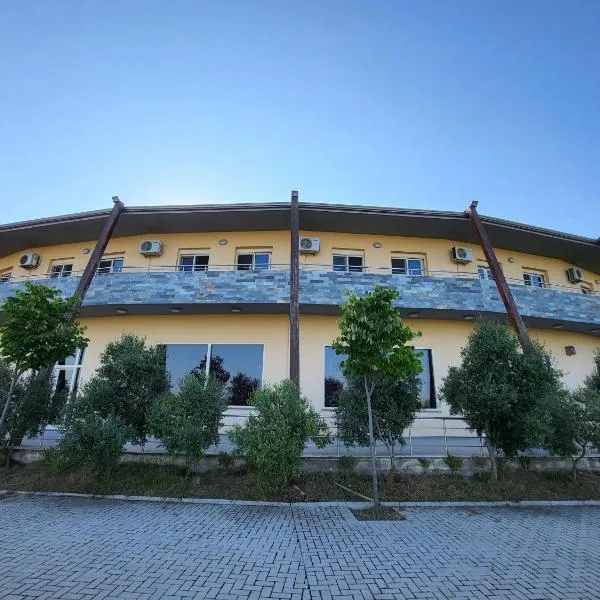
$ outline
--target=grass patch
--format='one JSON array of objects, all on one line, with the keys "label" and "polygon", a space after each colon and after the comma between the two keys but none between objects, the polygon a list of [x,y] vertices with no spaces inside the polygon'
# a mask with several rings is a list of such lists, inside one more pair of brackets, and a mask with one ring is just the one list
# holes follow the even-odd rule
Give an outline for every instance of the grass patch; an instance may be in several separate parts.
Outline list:
[{"label": "grass patch", "polygon": [[[185,469],[170,465],[135,463],[121,464],[115,472],[105,480],[99,481],[85,471],[76,470],[53,473],[50,464],[41,462],[24,466],[0,467],[0,489],[13,490],[69,492],[104,494],[148,495],[166,497],[184,497],[292,501],[302,501],[301,495],[292,485],[282,493],[263,493],[257,484],[254,474],[243,468],[230,468],[218,467],[211,471],[186,477]],[[582,472],[574,483],[568,473],[544,473],[515,470],[502,473],[498,482],[492,482],[485,473],[469,478],[458,475],[438,475],[426,477],[417,475],[394,475],[380,477],[381,501],[468,501],[575,500],[600,499],[600,473]],[[305,475],[294,482],[305,492],[308,501],[356,501],[356,497],[338,487],[335,481],[369,497],[371,493],[370,476],[350,473],[342,474],[320,473]]]},{"label": "grass patch", "polygon": [[357,520],[362,521],[399,521],[406,520],[406,517],[396,509],[392,507],[381,506],[377,508],[357,509],[351,509],[351,511]]}]

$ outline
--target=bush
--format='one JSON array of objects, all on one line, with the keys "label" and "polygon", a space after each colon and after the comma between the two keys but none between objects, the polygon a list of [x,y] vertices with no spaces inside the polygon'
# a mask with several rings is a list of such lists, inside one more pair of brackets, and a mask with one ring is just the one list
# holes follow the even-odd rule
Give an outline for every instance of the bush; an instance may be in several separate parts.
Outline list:
[{"label": "bush", "polygon": [[235,459],[233,455],[227,452],[220,452],[217,457],[217,462],[220,467],[224,469],[230,468],[234,463]]},{"label": "bush", "polygon": [[219,430],[226,405],[223,383],[212,377],[207,378],[203,375],[189,375],[180,380],[179,393],[168,393],[155,398],[150,411],[150,424],[152,433],[161,440],[168,452],[180,454],[186,457],[189,472],[192,465],[201,459],[206,449],[219,441]]},{"label": "bush", "polygon": [[430,468],[431,468],[432,463],[431,459],[424,457],[422,457],[417,459],[424,473],[426,474],[428,473]]},{"label": "bush", "polygon": [[518,460],[521,468],[526,471],[529,471],[530,466],[532,462],[533,458],[532,456],[524,454],[520,454],[518,457]]},{"label": "bush", "polygon": [[258,413],[251,415],[243,426],[234,426],[230,432],[230,439],[236,447],[236,452],[245,458],[249,466],[256,470],[258,481],[263,489],[282,490],[289,481],[300,474],[300,461],[306,442],[311,438],[318,447],[324,447],[331,440],[326,423],[301,395],[299,389],[293,382],[287,380],[273,386],[261,388],[253,394],[252,401]]},{"label": "bush", "polygon": [[[57,447],[58,458],[61,467],[69,468],[80,467],[87,469],[98,478],[106,478],[117,466],[125,444],[130,433],[119,418],[113,415],[103,417],[96,413],[81,414],[72,419],[62,431],[62,436]],[[58,470],[58,465],[54,464],[53,471]]]},{"label": "bush", "polygon": [[354,470],[356,466],[357,460],[356,458],[348,455],[346,455],[339,458],[338,461],[340,469],[344,471],[347,475],[351,474]]},{"label": "bush", "polygon": [[463,465],[463,459],[459,457],[454,455],[448,454],[444,459],[444,461],[451,471],[453,475],[458,474]]},{"label": "bush", "polygon": [[137,444],[145,443],[149,430],[149,409],[155,398],[169,391],[169,380],[165,367],[165,346],[147,346],[144,339],[131,334],[124,334],[119,340],[109,343],[100,357],[100,365],[95,374],[84,387],[82,396],[88,406],[87,411],[106,417],[114,415],[130,430],[130,441]]},{"label": "bush", "polygon": [[9,467],[11,464],[11,447],[3,444],[0,444],[0,466],[5,467]]}]

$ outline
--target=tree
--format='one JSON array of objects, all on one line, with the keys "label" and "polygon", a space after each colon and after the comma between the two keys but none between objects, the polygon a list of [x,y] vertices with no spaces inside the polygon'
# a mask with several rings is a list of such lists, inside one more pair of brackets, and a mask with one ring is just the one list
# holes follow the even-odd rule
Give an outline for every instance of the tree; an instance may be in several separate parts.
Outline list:
[{"label": "tree", "polygon": [[346,292],[347,299],[342,306],[342,314],[338,322],[341,334],[333,343],[333,347],[337,354],[344,354],[345,358],[340,365],[347,380],[358,380],[362,382],[367,409],[368,433],[370,450],[374,507],[379,506],[379,497],[376,464],[372,398],[376,385],[386,379],[401,381],[411,374],[421,372],[421,365],[419,359],[412,346],[406,344],[418,335],[404,325],[393,303],[399,295],[396,290],[375,285],[372,291],[367,293],[361,298],[351,293]]},{"label": "tree", "polygon": [[595,389],[600,395],[600,348],[598,348],[595,353],[594,358],[594,366],[592,371],[590,375],[586,378],[585,385],[588,388]]},{"label": "tree", "polygon": [[166,352],[164,346],[148,346],[144,339],[130,333],[123,334],[121,338],[108,344],[100,357],[100,365],[94,375],[83,387],[80,401],[89,405],[85,410],[89,413],[95,412],[103,418],[113,415],[119,418],[123,425],[129,429],[132,443],[141,444],[145,443],[149,430],[148,410],[155,398],[169,390],[169,379],[166,369]]},{"label": "tree", "polygon": [[572,459],[572,477],[576,481],[577,473],[577,466],[580,460],[584,458],[590,445],[600,448],[600,392],[594,388],[592,379],[588,378],[584,386],[570,393],[566,392],[560,395],[552,405],[551,412],[551,427],[545,446],[552,454]]},{"label": "tree", "polygon": [[297,386],[289,379],[271,387],[266,386],[255,391],[251,400],[258,413],[250,415],[243,426],[237,425],[232,428],[229,435],[232,442],[236,447],[236,452],[244,457],[249,465],[257,470],[258,478],[264,489],[283,489],[288,482],[300,474],[300,460],[306,443],[310,438],[319,447],[323,447],[330,442],[329,430],[325,422],[301,394]]},{"label": "tree", "polygon": [[[404,380],[396,380],[384,379],[375,386],[371,399],[372,405],[374,437],[383,443],[388,451],[391,469],[396,470],[396,447],[406,444],[402,434],[413,422],[420,407],[419,399],[420,381],[416,373],[409,373]],[[340,391],[337,397],[336,420],[340,437],[346,445],[357,444],[361,446],[369,446],[368,416],[363,383],[354,379],[345,389]]]},{"label": "tree", "polygon": [[470,428],[480,436],[485,436],[493,481],[497,479],[497,455],[500,450],[505,456],[514,457],[518,452],[542,445],[549,426],[549,406],[551,401],[562,393],[561,373],[554,368],[550,355],[537,343],[531,352],[521,353],[516,337],[503,325],[485,322],[477,325],[469,337],[467,344],[461,351],[461,366],[451,367],[443,382],[441,393],[450,406],[452,414],[460,414]]},{"label": "tree", "polygon": [[217,378],[189,374],[179,382],[179,391],[175,393],[169,392],[158,397],[153,401],[150,413],[151,432],[160,439],[169,453],[178,453],[186,456],[189,472],[192,464],[199,461],[208,447],[219,442],[219,429],[222,424],[223,414],[227,407],[223,385]]},{"label": "tree", "polygon": [[88,341],[84,336],[84,328],[73,319],[79,300],[75,297],[65,299],[60,297],[58,290],[42,285],[35,285],[25,281],[24,290],[18,290],[11,296],[6,299],[3,306],[4,320],[0,327],[0,355],[12,365],[12,373],[2,415],[0,417],[0,437],[4,431],[5,424],[12,406],[13,396],[20,376],[29,371],[36,371],[54,364],[75,352],[77,348],[86,348]]}]

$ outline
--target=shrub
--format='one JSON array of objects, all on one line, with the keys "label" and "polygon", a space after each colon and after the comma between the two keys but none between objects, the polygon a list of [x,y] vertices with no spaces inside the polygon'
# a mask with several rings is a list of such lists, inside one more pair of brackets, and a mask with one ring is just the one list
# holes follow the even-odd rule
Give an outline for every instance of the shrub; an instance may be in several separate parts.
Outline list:
[{"label": "shrub", "polygon": [[230,439],[236,447],[236,452],[245,458],[249,466],[256,470],[258,481],[263,489],[283,489],[289,481],[300,474],[300,460],[306,443],[310,438],[319,447],[324,447],[331,439],[325,422],[300,393],[299,389],[293,382],[286,380],[276,385],[259,389],[253,394],[252,401],[258,413],[251,415],[243,426],[235,425],[230,432]]},{"label": "shrub", "polygon": [[521,468],[526,471],[529,471],[530,466],[532,462],[533,458],[532,456],[524,454],[520,454],[518,457],[518,461],[520,465]]},{"label": "shrub", "polygon": [[489,462],[488,459],[482,456],[477,456],[473,458],[476,468],[480,469],[484,469],[488,466]]},{"label": "shrub", "polygon": [[458,474],[463,465],[463,459],[457,456],[449,454],[444,458],[444,461],[451,471],[453,475]]},{"label": "shrub", "polygon": [[57,446],[57,451],[61,466],[68,468],[81,467],[86,469],[99,478],[106,478],[117,466],[125,444],[130,433],[119,418],[113,415],[104,417],[96,413],[80,413],[77,418],[72,419],[62,431],[62,436]]},{"label": "shrub", "polygon": [[191,466],[202,458],[206,449],[219,441],[219,430],[226,405],[223,385],[218,379],[201,375],[188,375],[181,380],[178,393],[166,393],[156,398],[153,402],[150,412],[151,431],[163,444],[169,453],[181,454],[186,457],[189,472]]},{"label": "shrub", "polygon": [[9,467],[11,463],[11,449],[9,445],[0,444],[0,466]]},{"label": "shrub", "polygon": [[100,365],[95,374],[84,387],[82,397],[88,405],[87,411],[106,417],[112,415],[118,417],[130,432],[130,439],[133,443],[142,444],[146,441],[149,430],[149,409],[155,398],[169,391],[169,380],[165,367],[165,346],[147,346],[144,339],[131,334],[124,334],[119,340],[109,343],[100,357]]},{"label": "shrub", "polygon": [[227,452],[220,452],[217,456],[217,462],[220,467],[224,469],[230,468],[234,463],[235,459],[233,455]]},{"label": "shrub", "polygon": [[357,462],[356,458],[348,455],[344,455],[338,459],[339,467],[343,471],[348,475],[354,471]]},{"label": "shrub", "polygon": [[417,459],[424,473],[427,474],[432,464],[432,460],[428,458],[424,457],[421,457]]}]

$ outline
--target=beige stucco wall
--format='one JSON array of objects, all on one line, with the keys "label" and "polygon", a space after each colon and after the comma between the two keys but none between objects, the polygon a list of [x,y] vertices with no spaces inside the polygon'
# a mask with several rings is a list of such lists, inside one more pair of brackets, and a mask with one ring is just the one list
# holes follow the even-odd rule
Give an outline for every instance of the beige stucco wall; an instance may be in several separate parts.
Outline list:
[{"label": "beige stucco wall", "polygon": [[[191,250],[198,250],[209,253],[211,268],[229,267],[235,263],[236,252],[241,249],[268,250],[272,252],[272,264],[283,266],[289,264],[289,232],[285,231],[243,232],[217,232],[190,234],[163,234],[113,238],[109,243],[106,255],[124,255],[126,268],[161,268],[177,265],[179,253]],[[301,234],[310,237],[318,237],[321,241],[321,251],[315,255],[301,255],[301,265],[316,267],[320,265],[330,268],[334,250],[349,250],[362,253],[367,268],[389,270],[392,253],[416,254],[423,256],[427,268],[430,272],[461,273],[475,273],[478,264],[485,264],[483,253],[478,246],[457,241],[409,237],[308,231]],[[35,277],[48,272],[52,261],[68,260],[73,263],[75,272],[83,270],[91,254],[83,254],[84,248],[93,249],[95,241],[88,241],[83,243],[59,245],[28,249],[19,253],[0,258],[0,272],[12,268],[13,276],[28,276]],[[532,269],[544,272],[550,284],[576,288],[582,285],[568,283],[565,270],[572,265],[560,260],[497,249],[497,255],[507,277],[521,282],[523,269]],[[164,251],[161,257],[145,258],[137,250],[142,239],[160,239],[163,243]],[[467,265],[456,265],[450,259],[450,248],[455,245],[464,246],[474,251],[474,261]],[[35,252],[41,256],[40,267],[29,272],[17,266],[20,255],[27,251]],[[583,269],[585,281],[595,290],[600,290],[600,275]],[[373,242],[381,242],[382,248],[373,248]],[[227,246],[217,243],[222,239],[228,240]]]}]

